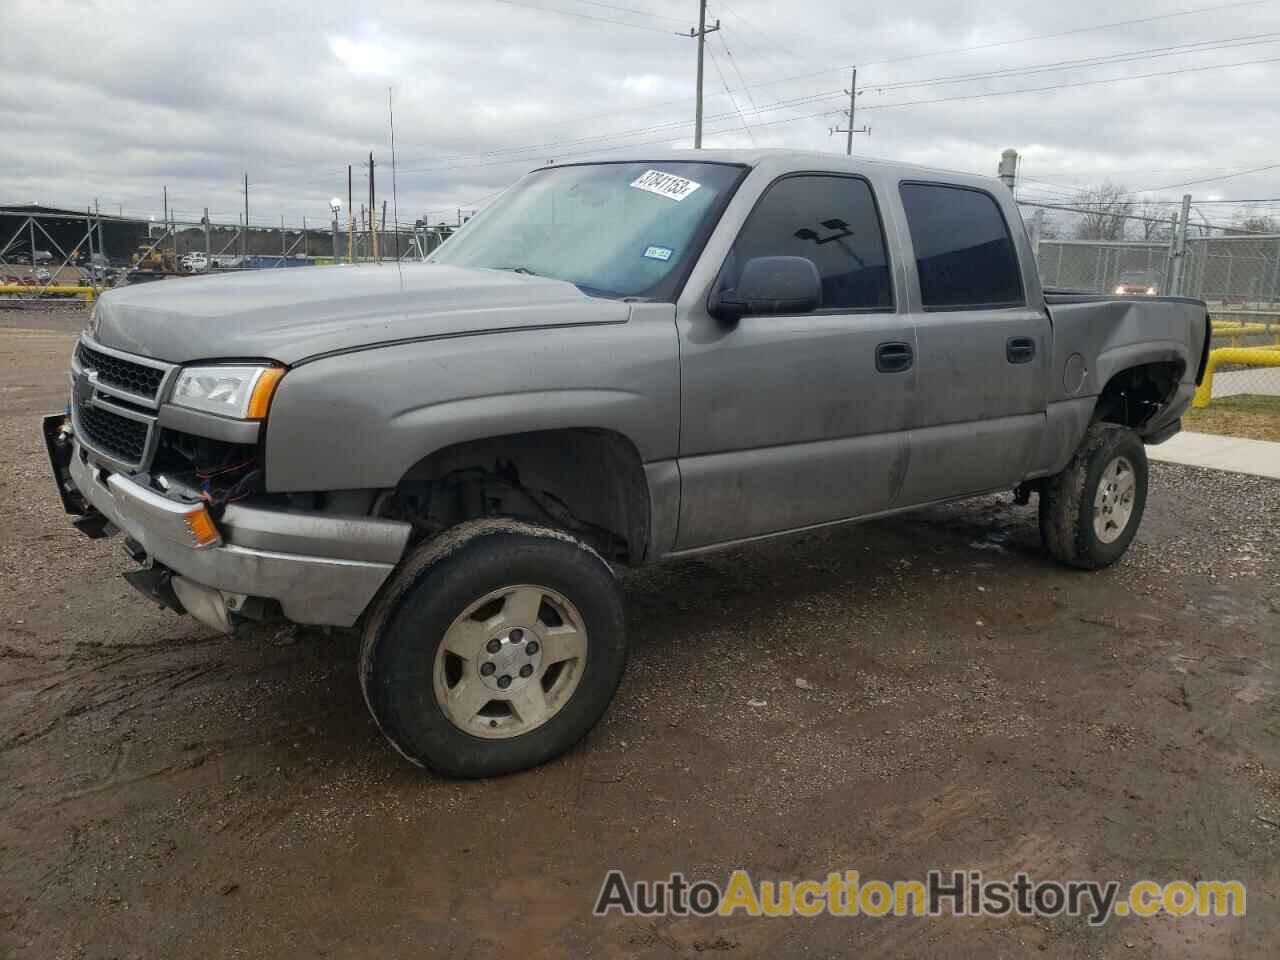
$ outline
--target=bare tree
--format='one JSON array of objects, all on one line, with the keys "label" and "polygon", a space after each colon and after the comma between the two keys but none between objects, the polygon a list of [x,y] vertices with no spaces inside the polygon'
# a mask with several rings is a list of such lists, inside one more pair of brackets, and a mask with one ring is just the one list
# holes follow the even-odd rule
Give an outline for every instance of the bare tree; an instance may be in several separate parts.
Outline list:
[{"label": "bare tree", "polygon": [[1254,208],[1244,208],[1235,219],[1234,228],[1227,228],[1226,233],[1259,234],[1275,234],[1280,233],[1280,221],[1276,216],[1260,212]]},{"label": "bare tree", "polygon": [[1125,237],[1127,218],[1134,213],[1135,202],[1127,189],[1119,185],[1106,182],[1100,185],[1081,191],[1073,205],[1087,210],[1076,227],[1076,238],[1090,240],[1121,240]]},{"label": "bare tree", "polygon": [[1155,242],[1166,241],[1170,238],[1173,227],[1172,219],[1166,206],[1148,200],[1143,202],[1138,210],[1143,219],[1138,221],[1144,241]]}]

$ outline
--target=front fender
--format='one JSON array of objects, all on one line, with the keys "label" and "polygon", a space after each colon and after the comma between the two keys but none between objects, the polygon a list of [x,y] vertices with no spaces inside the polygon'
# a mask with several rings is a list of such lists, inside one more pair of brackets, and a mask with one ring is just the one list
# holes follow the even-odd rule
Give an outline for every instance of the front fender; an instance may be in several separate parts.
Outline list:
[{"label": "front fender", "polygon": [[671,304],[646,304],[625,324],[506,332],[400,344],[321,358],[295,367],[284,377],[273,401],[265,435],[266,482],[269,492],[386,488],[395,486],[410,466],[436,450],[462,442],[536,430],[598,428],[616,432],[631,440],[645,463],[676,457],[678,438],[678,353]]}]

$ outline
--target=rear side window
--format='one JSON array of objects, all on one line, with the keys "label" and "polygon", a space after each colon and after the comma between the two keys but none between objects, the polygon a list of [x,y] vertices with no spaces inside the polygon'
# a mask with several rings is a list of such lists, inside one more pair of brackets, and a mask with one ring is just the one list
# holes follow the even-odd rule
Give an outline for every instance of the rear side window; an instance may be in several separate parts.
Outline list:
[{"label": "rear side window", "polygon": [[893,301],[890,274],[881,223],[869,185],[863,180],[853,177],[802,175],[786,177],[770,186],[743,226],[721,277],[721,288],[734,288],[741,267],[750,258],[770,256],[805,256],[816,264],[822,283],[822,310],[853,310],[892,309]]},{"label": "rear side window", "polygon": [[900,188],[916,260],[924,308],[946,309],[1020,305],[1025,302],[1017,257],[1008,226],[994,198],[978,190],[943,185],[904,183]]}]

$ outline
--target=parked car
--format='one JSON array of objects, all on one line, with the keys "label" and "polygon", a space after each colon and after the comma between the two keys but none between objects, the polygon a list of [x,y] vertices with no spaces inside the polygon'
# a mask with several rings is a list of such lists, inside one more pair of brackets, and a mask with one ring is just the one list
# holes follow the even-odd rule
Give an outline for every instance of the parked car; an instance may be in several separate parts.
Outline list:
[{"label": "parked car", "polygon": [[360,630],[359,681],[381,731],[409,760],[458,777],[498,774],[536,765],[568,749],[601,717],[622,677],[627,647],[617,565],[646,563],[1001,490],[1039,498],[1040,531],[1049,554],[1074,568],[1103,568],[1126,553],[1149,495],[1146,447],[1176,433],[1202,372],[1211,329],[1203,302],[1180,299],[1128,301],[1044,291],[1011,192],[991,179],[817,153],[754,150],[678,152],[637,160],[557,165],[532,172],[421,263],[304,271],[278,270],[117,289],[101,297],[73,356],[70,412],[45,418],[44,431],[63,504],[90,537],[121,531],[139,567],[126,577],[148,596],[220,630],[270,618]]},{"label": "parked car", "polygon": [[1114,292],[1116,296],[1156,296],[1158,292],[1158,281],[1154,271],[1128,271],[1121,274]]},{"label": "parked car", "polygon": [[34,271],[36,280],[40,283],[45,284],[52,282],[52,275],[49,270],[43,267],[39,267]]}]

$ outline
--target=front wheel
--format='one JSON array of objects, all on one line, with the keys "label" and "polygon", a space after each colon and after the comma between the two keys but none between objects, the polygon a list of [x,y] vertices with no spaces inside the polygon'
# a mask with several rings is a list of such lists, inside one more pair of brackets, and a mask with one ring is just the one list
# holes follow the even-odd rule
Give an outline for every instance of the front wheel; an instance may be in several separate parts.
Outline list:
[{"label": "front wheel", "polygon": [[1047,549],[1061,563],[1085,569],[1097,569],[1115,563],[1127,550],[1140,524],[1147,497],[1149,468],[1143,442],[1132,430],[1116,424],[1098,423],[1091,425],[1073,459],[1062,472],[1044,481],[1039,504],[1040,533]]},{"label": "front wheel", "polygon": [[494,518],[461,524],[420,548],[392,578],[368,621],[361,648],[360,678],[366,701],[382,732],[406,758],[448,776],[475,777],[504,774],[534,766],[561,754],[584,736],[605,711],[621,679],[627,655],[621,593],[610,567],[589,547],[565,532],[519,521]]}]

